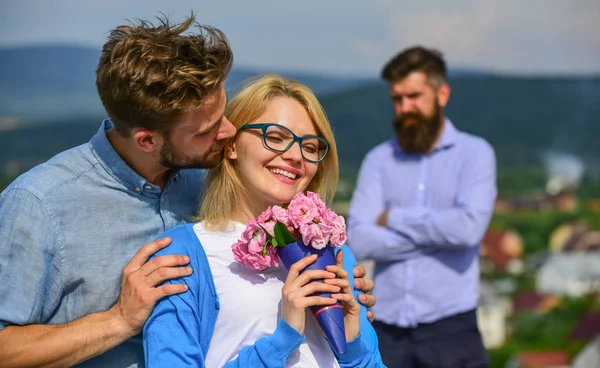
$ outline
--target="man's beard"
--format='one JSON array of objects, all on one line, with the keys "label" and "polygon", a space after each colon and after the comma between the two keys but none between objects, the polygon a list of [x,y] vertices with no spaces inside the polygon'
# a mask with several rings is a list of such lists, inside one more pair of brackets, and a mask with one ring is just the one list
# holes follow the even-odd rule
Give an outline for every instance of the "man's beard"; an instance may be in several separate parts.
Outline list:
[{"label": "man's beard", "polygon": [[[399,117],[395,118],[393,123],[396,133],[398,142],[403,151],[408,154],[424,154],[429,152],[433,147],[438,137],[443,125],[442,112],[441,106],[436,102],[434,113],[431,117],[427,117],[417,112],[413,113],[407,113]],[[409,124],[406,120],[412,120]]]},{"label": "man's beard", "polygon": [[207,152],[200,156],[193,157],[177,154],[166,139],[165,143],[162,147],[160,153],[160,164],[165,167],[171,169],[210,169],[216,167],[223,159],[224,155],[223,150],[217,154],[214,152],[222,146],[220,144],[216,144],[210,148]]}]

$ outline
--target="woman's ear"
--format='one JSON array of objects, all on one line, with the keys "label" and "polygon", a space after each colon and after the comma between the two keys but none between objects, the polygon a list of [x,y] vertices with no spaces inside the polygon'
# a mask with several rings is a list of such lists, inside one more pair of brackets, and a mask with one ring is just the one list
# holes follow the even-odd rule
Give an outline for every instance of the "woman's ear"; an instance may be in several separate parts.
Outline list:
[{"label": "woman's ear", "polygon": [[226,148],[226,157],[231,160],[236,160],[237,158],[237,153],[236,149],[235,142],[231,142]]}]

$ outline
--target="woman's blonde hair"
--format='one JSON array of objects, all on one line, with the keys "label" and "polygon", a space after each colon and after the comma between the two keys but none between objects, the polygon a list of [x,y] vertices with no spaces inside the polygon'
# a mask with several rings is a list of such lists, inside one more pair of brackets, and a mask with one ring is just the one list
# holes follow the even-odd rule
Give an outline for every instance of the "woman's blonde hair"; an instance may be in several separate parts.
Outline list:
[{"label": "woman's blonde hair", "polygon": [[[306,189],[319,194],[327,203],[331,205],[337,187],[339,175],[339,168],[337,150],[333,131],[323,108],[312,91],[306,86],[302,84],[275,74],[268,74],[246,83],[229,103],[225,111],[225,115],[237,129],[248,123],[252,123],[266,111],[268,103],[278,97],[286,97],[294,99],[304,106],[317,130],[317,134],[326,139],[330,146],[329,152],[323,161],[318,164],[318,170]],[[240,205],[246,202],[247,194],[232,160],[225,157],[217,167],[209,170],[204,184],[199,211],[196,221],[205,221],[206,226],[213,229],[221,229],[231,218]],[[237,139],[237,134],[228,144],[232,144]]]}]

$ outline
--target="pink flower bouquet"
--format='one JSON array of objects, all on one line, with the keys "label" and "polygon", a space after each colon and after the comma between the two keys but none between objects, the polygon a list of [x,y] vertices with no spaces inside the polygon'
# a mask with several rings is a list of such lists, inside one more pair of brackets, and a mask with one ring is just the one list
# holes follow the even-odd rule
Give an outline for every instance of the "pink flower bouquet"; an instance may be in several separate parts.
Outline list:
[{"label": "pink flower bouquet", "polygon": [[[263,270],[270,266],[278,266],[280,259],[287,269],[296,262],[303,258],[312,254],[318,254],[317,261],[309,266],[304,270],[315,269],[325,269],[326,265],[335,265],[334,247],[342,246],[346,241],[346,228],[344,218],[326,207],[326,205],[316,193],[308,192],[295,194],[287,209],[277,206],[269,207],[255,220],[250,220],[239,241],[232,245],[233,254],[236,261],[251,269]],[[322,307],[311,307],[312,311],[336,352],[340,354],[346,353],[346,345],[342,306],[339,302],[334,305]]]}]

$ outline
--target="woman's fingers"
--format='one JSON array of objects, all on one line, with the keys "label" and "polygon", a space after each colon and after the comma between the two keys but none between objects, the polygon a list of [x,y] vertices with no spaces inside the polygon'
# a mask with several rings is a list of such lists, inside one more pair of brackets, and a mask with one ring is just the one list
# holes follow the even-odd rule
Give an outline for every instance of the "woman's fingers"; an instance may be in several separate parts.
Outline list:
[{"label": "woman's fingers", "polygon": [[336,275],[341,279],[348,280],[348,273],[346,270],[339,266],[335,265],[331,265],[326,267],[326,270]]},{"label": "woman's fingers", "polygon": [[314,254],[312,255],[304,258],[295,263],[289,268],[288,273],[286,279],[286,283],[297,278],[302,270],[303,270],[308,266],[316,261],[318,255]]},{"label": "woman's fingers", "polygon": [[328,279],[332,279],[336,277],[336,274],[325,270],[308,270],[300,275],[295,279],[291,281],[290,285],[292,285],[296,288],[299,288],[315,280]]},{"label": "woman's fingers", "polygon": [[342,289],[349,288],[350,285],[348,280],[341,279],[337,278],[333,279],[328,279],[324,280],[324,283],[331,285],[335,285],[339,287]]},{"label": "woman's fingers", "polygon": [[308,284],[294,291],[289,294],[289,298],[298,298],[307,297],[315,293],[338,293],[342,290],[339,286],[326,284],[321,282],[316,281]]},{"label": "woman's fingers", "polygon": [[303,298],[306,307],[319,306],[331,305],[336,303],[338,301],[334,298],[329,298],[317,296],[313,296],[309,297]]},{"label": "woman's fingers", "polygon": [[354,303],[356,302],[353,296],[354,295],[343,293],[341,294],[332,294],[331,297],[332,298],[342,302],[350,303]]}]

